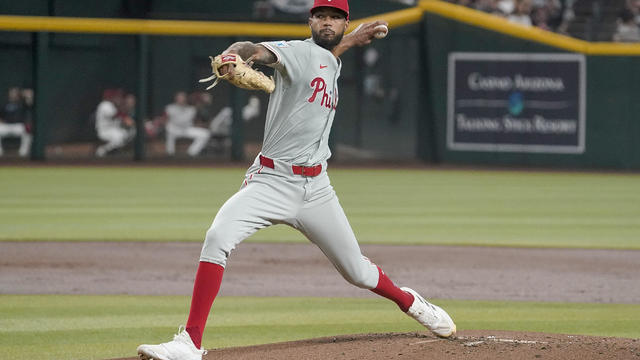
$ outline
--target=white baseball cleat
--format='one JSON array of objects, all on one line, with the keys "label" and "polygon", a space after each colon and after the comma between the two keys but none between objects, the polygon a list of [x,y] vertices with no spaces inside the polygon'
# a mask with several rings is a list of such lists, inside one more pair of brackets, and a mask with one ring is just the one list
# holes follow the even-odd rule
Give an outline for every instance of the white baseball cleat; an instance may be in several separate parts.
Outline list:
[{"label": "white baseball cleat", "polygon": [[456,326],[450,316],[441,308],[426,301],[422,296],[412,289],[405,287],[400,289],[414,295],[414,302],[406,313],[411,317],[440,337],[447,338],[456,336]]},{"label": "white baseball cleat", "polygon": [[202,360],[202,356],[206,354],[206,350],[196,348],[189,334],[180,326],[178,334],[174,335],[174,339],[172,341],[156,345],[140,345],[137,349],[139,359],[144,360]]}]

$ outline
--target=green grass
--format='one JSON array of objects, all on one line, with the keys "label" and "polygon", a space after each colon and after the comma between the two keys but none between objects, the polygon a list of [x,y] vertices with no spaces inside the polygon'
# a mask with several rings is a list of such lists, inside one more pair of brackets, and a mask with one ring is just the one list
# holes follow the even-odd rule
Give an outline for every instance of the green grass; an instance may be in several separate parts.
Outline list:
[{"label": "green grass", "polygon": [[[0,295],[0,354],[7,359],[99,359],[134,356],[137,344],[167,342],[179,324],[184,324],[190,298],[181,296],[146,297],[142,296],[28,296]],[[396,309],[394,304],[382,299],[306,298],[280,298],[224,297],[216,300],[203,345],[207,348],[215,348],[277,342],[343,334],[387,332],[424,331],[419,325]],[[514,330],[639,338],[640,334],[640,305],[606,304],[572,304],[515,302],[459,301],[444,300],[436,302],[444,306],[456,321],[459,329]]]},{"label": "green grass", "polygon": [[[439,244],[508,246],[607,248],[640,249],[640,174],[622,174],[488,171],[365,170],[330,169],[332,181],[360,242],[394,244]],[[244,169],[40,167],[36,168],[2,167],[0,171],[0,240],[120,240],[201,241],[218,208],[237,190],[243,178]],[[276,226],[257,233],[249,241],[306,241],[299,233],[285,226]]]}]

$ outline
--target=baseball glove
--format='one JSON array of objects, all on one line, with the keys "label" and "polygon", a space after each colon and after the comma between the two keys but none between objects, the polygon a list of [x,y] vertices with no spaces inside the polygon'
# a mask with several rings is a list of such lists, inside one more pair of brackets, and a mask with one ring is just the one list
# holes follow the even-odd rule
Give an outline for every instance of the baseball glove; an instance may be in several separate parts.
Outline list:
[{"label": "baseball glove", "polygon": [[[214,74],[207,78],[199,80],[200,83],[215,80],[215,82],[206,89],[208,90],[217,85],[221,78],[240,88],[252,90],[262,90],[268,93],[274,92],[275,84],[272,78],[254,69],[237,54],[224,54],[214,57],[210,57],[212,69]],[[228,72],[223,75],[220,74],[220,68],[225,65],[234,66],[233,71]]]}]

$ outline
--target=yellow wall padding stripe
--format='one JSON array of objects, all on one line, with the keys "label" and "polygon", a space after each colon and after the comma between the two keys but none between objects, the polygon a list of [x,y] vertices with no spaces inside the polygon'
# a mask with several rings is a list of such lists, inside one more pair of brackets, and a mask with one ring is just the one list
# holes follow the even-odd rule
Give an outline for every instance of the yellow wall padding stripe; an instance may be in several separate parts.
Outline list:
[{"label": "yellow wall padding stripe", "polygon": [[308,26],[301,24],[281,24],[238,22],[216,22],[194,21],[164,20],[103,19],[99,18],[40,17],[30,16],[0,16],[0,29],[10,31],[60,32],[83,33],[132,34],[173,35],[212,36],[245,36],[276,37],[285,36],[302,38],[310,35]]},{"label": "yellow wall padding stripe", "polygon": [[640,55],[640,44],[631,44],[600,42],[589,42],[554,33],[531,27],[524,26],[510,22],[503,18],[489,14],[482,13],[465,7],[435,0],[421,0],[418,7],[427,12],[432,13],[464,23],[519,38],[548,45],[573,52],[595,55]]},{"label": "yellow wall padding stripe", "polygon": [[[97,18],[44,17],[34,16],[0,16],[0,30],[12,31],[89,33],[125,34],[176,35],[207,36],[250,36],[276,38],[281,37],[292,37],[299,38],[310,37],[309,25],[301,24],[262,23],[240,22],[216,22],[194,21],[164,20],[103,19]],[[350,25],[350,30],[362,23],[381,19],[389,22],[390,28],[420,22],[422,17],[422,10],[416,7],[382,14],[352,21]]]}]

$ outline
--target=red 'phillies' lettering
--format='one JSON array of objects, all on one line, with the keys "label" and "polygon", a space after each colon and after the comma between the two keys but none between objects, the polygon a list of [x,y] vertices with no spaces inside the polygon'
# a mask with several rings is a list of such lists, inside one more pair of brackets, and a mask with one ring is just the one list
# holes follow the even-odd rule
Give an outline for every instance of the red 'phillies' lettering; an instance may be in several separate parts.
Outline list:
[{"label": "red 'phillies' lettering", "polygon": [[308,100],[308,102],[313,103],[316,99],[317,95],[322,92],[321,106],[325,106],[327,108],[331,108],[335,109],[337,106],[337,88],[334,95],[333,104],[332,101],[331,93],[327,93],[326,88],[326,83],[324,79],[320,77],[316,77],[311,81],[310,86],[314,91],[312,95]]},{"label": "red 'phillies' lettering", "polygon": [[321,91],[325,91],[326,87],[326,83],[325,83],[324,79],[323,79],[319,77],[315,77],[311,82],[310,86],[315,89],[313,95],[307,101],[311,103],[314,102],[317,94]]}]

